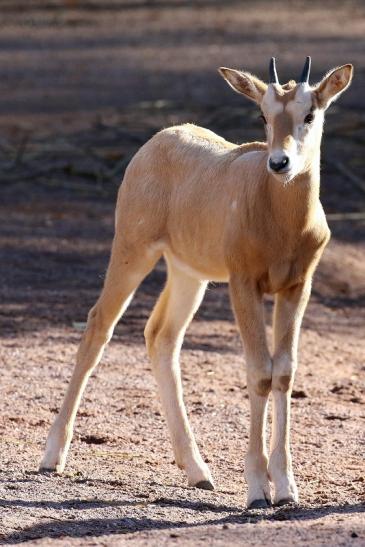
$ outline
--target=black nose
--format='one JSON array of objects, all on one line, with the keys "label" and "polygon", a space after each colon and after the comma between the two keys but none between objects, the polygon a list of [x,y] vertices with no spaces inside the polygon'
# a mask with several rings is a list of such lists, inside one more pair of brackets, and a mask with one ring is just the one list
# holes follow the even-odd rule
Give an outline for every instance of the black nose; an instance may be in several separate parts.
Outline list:
[{"label": "black nose", "polygon": [[288,166],[289,162],[289,157],[285,155],[277,161],[276,161],[270,158],[269,163],[270,168],[274,171],[277,172],[279,172]]}]

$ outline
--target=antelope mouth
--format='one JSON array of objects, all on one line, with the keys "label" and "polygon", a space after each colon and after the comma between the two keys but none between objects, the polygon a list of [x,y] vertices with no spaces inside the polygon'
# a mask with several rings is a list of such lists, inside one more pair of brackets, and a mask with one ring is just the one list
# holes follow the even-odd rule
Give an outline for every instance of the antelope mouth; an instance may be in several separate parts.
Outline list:
[{"label": "antelope mouth", "polygon": [[276,171],[269,170],[269,172],[276,180],[284,185],[291,183],[294,179],[296,175],[295,171],[294,173],[290,168],[279,172],[274,172]]},{"label": "antelope mouth", "polygon": [[290,167],[281,169],[280,171],[276,171],[274,170],[269,167],[268,170],[272,175],[279,177],[283,175],[287,175],[288,173],[292,173],[292,169]]}]

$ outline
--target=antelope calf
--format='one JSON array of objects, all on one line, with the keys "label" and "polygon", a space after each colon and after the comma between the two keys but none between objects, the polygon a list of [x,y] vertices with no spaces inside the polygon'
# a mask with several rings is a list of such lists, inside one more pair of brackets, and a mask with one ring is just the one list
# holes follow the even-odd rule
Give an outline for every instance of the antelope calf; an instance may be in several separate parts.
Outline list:
[{"label": "antelope calf", "polygon": [[[297,349],[301,321],[311,290],[311,278],[331,234],[319,198],[320,176],[320,146],[325,109],[350,85],[353,69],[350,63],[332,70],[315,86],[309,84],[310,58],[307,58],[300,81],[280,85],[273,58],[270,63],[269,85],[249,73],[222,67],[219,72],[232,88],[258,104],[266,131],[266,141],[235,145],[206,129],[189,124],[168,128],[158,133],[140,149],[129,164],[118,195],[115,232],[110,261],[101,295],[89,314],[87,324],[77,355],[77,361],[62,407],[50,430],[41,469],[63,471],[72,436],[76,413],[89,376],[99,362],[116,323],[128,306],[137,287],[163,254],[167,264],[167,281],[145,329],[146,345],[153,367],[170,433],[177,465],[186,472],[189,485],[211,490],[214,486],[210,470],[202,458],[189,423],[183,399],[179,361],[179,355],[185,331],[202,300],[208,281],[229,281],[231,300],[245,349],[251,418],[248,451],[245,462],[245,475],[248,485],[248,507],[263,507],[271,505],[271,484],[274,504],[283,504],[299,500],[291,461],[289,425],[291,392],[297,363]],[[275,295],[273,354],[268,351],[263,313],[263,296],[266,292]],[[273,402],[273,425],[269,456],[266,449],[265,428],[268,399],[271,391]]]}]

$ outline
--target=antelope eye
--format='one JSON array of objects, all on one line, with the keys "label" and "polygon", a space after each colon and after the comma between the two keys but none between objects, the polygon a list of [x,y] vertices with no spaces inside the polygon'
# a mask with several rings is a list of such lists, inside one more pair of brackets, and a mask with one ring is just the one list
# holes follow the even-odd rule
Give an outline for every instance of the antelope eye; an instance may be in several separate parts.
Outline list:
[{"label": "antelope eye", "polygon": [[259,117],[263,122],[266,126],[267,122],[266,119],[262,113],[261,113]]},{"label": "antelope eye", "polygon": [[309,114],[305,117],[304,122],[306,124],[311,124],[313,122],[314,118],[313,114],[309,113],[311,114]]}]

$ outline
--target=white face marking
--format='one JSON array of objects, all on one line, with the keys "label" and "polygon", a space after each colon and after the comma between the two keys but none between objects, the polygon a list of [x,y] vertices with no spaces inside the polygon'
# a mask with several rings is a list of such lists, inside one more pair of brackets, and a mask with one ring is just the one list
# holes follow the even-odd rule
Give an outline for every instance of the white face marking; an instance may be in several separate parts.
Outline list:
[{"label": "white face marking", "polygon": [[317,110],[312,123],[308,124],[304,121],[307,115],[311,113],[312,105],[312,90],[308,84],[304,84],[299,86],[295,96],[295,99],[287,104],[286,110],[290,113],[293,119],[293,137],[295,141],[297,157],[301,162],[303,167],[305,160],[303,153],[311,138],[313,138],[313,131],[320,130],[323,123],[323,114]]},{"label": "white face marking", "polygon": [[267,137],[269,145],[271,145],[273,140],[273,126],[272,122],[275,116],[283,112],[284,110],[284,105],[281,101],[277,99],[277,95],[275,91],[274,86],[269,85],[267,91],[264,96],[261,107],[266,119],[266,125]]},{"label": "white face marking", "polygon": [[[273,173],[275,177],[284,182],[288,182],[304,169],[307,159],[307,145],[311,148],[311,139],[313,139],[313,131],[321,131],[323,119],[323,114],[317,111],[315,115],[312,123],[305,123],[304,121],[307,115],[311,113],[312,105],[312,88],[307,84],[300,84],[297,88],[294,98],[286,103],[280,99],[276,93],[273,85],[269,85],[261,105],[263,113],[266,119],[266,123],[267,139],[270,150],[268,161],[268,170]],[[292,127],[288,129],[288,135],[283,134],[283,141],[282,146],[277,142],[275,148],[271,148],[276,134],[276,141],[280,133],[276,133],[278,127],[275,123],[275,118],[279,115],[284,112],[288,114],[292,120]],[[289,158],[288,169],[282,168],[282,173],[273,171],[270,167],[270,161],[279,164],[285,157]],[[313,143],[317,142],[315,138]],[[283,124],[285,119],[283,116]]]},{"label": "white face marking", "polygon": [[278,100],[274,87],[271,85],[269,85],[262,102],[262,109],[266,112],[270,112],[270,116],[274,116],[284,111],[284,107],[283,103]]},{"label": "white face marking", "polygon": [[286,106],[286,111],[290,113],[293,118],[294,124],[302,124],[307,113],[308,114],[312,106],[312,96],[310,88],[307,83],[299,86],[296,92],[294,100],[288,102]]}]

